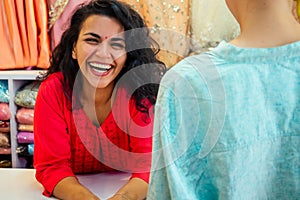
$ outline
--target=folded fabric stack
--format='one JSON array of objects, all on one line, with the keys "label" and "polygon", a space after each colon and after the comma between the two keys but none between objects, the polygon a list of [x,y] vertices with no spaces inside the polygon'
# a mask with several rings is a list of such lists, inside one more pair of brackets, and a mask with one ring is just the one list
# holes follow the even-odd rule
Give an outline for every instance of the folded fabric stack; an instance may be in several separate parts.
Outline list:
[{"label": "folded fabric stack", "polygon": [[15,96],[15,102],[19,107],[16,113],[16,119],[18,123],[18,127],[17,142],[18,142],[17,153],[19,157],[23,157],[27,161],[26,168],[32,168],[32,162],[34,142],[34,132],[33,134],[34,126],[34,121],[33,123],[34,115],[34,107],[39,86],[39,83],[35,82],[30,82],[32,83],[27,84],[18,91]]},{"label": "folded fabric stack", "polygon": [[10,133],[10,121],[11,113],[9,109],[9,106],[8,101],[9,103],[8,85],[7,81],[1,80],[0,81],[0,168],[7,167],[11,167],[11,155],[10,157],[11,152]]}]

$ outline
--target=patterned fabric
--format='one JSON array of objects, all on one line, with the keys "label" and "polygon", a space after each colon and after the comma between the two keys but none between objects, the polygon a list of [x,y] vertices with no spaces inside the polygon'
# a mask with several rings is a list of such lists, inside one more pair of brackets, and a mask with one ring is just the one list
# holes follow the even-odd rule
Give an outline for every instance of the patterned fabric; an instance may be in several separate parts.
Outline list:
[{"label": "patterned fabric", "polygon": [[131,172],[133,177],[140,178],[148,182],[151,162],[152,138],[152,116],[142,113],[137,110],[133,99],[129,100],[130,99],[125,89],[119,89],[116,95],[112,110],[104,122],[99,126],[93,124],[82,109],[77,107],[71,108],[70,104],[63,91],[62,81],[63,77],[61,73],[55,73],[42,83],[37,97],[34,116],[34,166],[36,169],[36,178],[45,188],[44,195],[50,196],[56,184],[62,179],[68,176],[76,176],[73,174],[86,173],[95,173],[114,170]]},{"label": "patterned fabric", "polygon": [[20,131],[19,133],[18,131],[17,138],[18,143],[33,143],[34,141],[34,136],[33,132],[27,131]]},{"label": "patterned fabric", "polygon": [[73,13],[80,5],[89,1],[91,0],[47,0],[48,6],[49,6],[49,10],[48,15],[49,13],[49,19],[48,21],[50,34],[51,42],[51,49],[53,50],[57,45],[60,41],[61,37],[63,33],[68,27]]},{"label": "patterned fabric", "polygon": [[1,121],[0,119],[0,134],[1,132],[8,133],[10,132],[10,122],[8,121]]},{"label": "patterned fabric", "polygon": [[8,85],[8,81],[6,80],[0,80],[0,103],[9,103],[9,98]]},{"label": "patterned fabric", "polygon": [[26,108],[22,107],[18,109],[16,113],[16,119],[18,123],[25,124],[33,124],[34,122],[34,109]]},{"label": "patterned fabric", "polygon": [[155,40],[159,43],[161,50],[158,55],[161,60],[169,67],[173,66],[183,58],[187,56],[189,52],[189,35],[190,21],[189,17],[190,11],[189,9],[190,5],[189,0],[121,0],[131,5],[141,15],[150,29],[152,35]]},{"label": "patterned fabric", "polygon": [[0,148],[9,148],[10,146],[9,138],[9,134],[4,133],[0,133]]},{"label": "patterned fabric", "polygon": [[300,199],[300,50],[300,42],[273,48],[239,48],[223,41],[211,52],[187,58],[169,70],[162,80],[155,111],[155,118],[153,138],[153,156],[149,190],[147,200],[168,199],[178,199],[182,200],[201,199],[263,200],[268,199]]},{"label": "patterned fabric", "polygon": [[0,120],[3,121],[10,120],[11,114],[11,112],[9,108],[9,104],[7,103],[0,103]]},{"label": "patterned fabric", "polygon": [[15,104],[21,107],[27,108],[29,109],[33,109],[35,105],[36,99],[36,98],[40,84],[34,81],[26,84],[17,91],[15,96],[14,99]]},{"label": "patterned fabric", "polygon": [[55,22],[59,19],[65,8],[68,3],[69,0],[49,0],[47,1],[49,9],[48,7],[49,13],[48,11],[49,18],[48,23],[49,29],[51,29]]}]

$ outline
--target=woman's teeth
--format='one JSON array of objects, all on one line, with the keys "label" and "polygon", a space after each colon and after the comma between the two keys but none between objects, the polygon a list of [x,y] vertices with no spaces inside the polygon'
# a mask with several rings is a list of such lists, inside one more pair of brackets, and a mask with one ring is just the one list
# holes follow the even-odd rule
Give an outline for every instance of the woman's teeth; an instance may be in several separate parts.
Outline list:
[{"label": "woman's teeth", "polygon": [[100,64],[92,63],[90,63],[90,65],[94,70],[101,71],[107,71],[111,69],[113,67],[109,65]]}]

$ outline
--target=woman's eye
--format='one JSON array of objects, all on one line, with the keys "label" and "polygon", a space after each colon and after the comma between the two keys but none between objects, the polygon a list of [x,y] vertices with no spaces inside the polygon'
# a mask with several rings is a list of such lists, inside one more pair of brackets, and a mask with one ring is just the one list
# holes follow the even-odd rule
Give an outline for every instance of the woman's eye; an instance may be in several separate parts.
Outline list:
[{"label": "woman's eye", "polygon": [[95,38],[87,38],[83,41],[85,41],[92,44],[98,44],[99,42],[99,40]]},{"label": "woman's eye", "polygon": [[121,50],[125,48],[125,44],[121,43],[111,43],[112,48],[116,50]]}]

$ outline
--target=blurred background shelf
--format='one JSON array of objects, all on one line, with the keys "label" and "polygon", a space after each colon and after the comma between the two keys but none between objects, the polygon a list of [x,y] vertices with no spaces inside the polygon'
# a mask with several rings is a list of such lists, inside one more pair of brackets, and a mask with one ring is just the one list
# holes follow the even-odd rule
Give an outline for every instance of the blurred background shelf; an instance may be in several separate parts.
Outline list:
[{"label": "blurred background shelf", "polygon": [[11,153],[11,157],[12,167],[15,168],[25,168],[26,164],[26,160],[22,158],[18,157],[17,153],[16,152],[18,146],[17,139],[17,135],[18,131],[17,127],[16,114],[18,107],[15,103],[14,101],[16,93],[20,88],[26,84],[35,80],[39,74],[46,72],[46,70],[2,70],[4,71],[0,71],[0,80],[7,80],[8,85],[9,99],[9,109],[11,113],[10,122],[10,131]]}]

